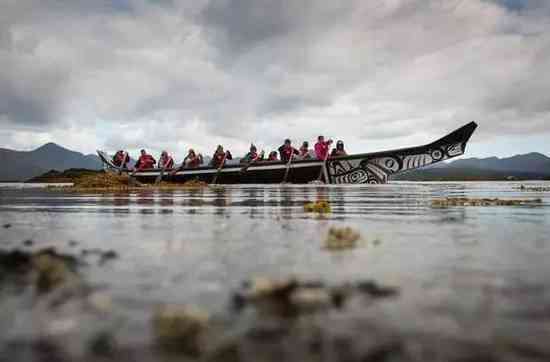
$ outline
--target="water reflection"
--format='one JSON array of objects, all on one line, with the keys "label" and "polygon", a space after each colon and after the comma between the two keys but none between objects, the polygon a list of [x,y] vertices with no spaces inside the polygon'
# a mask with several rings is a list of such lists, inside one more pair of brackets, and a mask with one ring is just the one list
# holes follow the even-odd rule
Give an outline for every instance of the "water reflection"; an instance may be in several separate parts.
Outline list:
[{"label": "water reflection", "polygon": [[[80,194],[57,192],[49,192],[39,189],[5,190],[0,198],[0,210],[37,211],[42,210],[50,212],[115,213],[165,214],[169,213],[180,214],[225,216],[233,214],[245,214],[252,219],[273,218],[309,218],[302,208],[305,203],[326,200],[331,204],[332,211],[331,218],[342,220],[352,218],[373,217],[387,215],[406,217],[419,214],[438,215],[441,222],[464,222],[468,214],[468,209],[460,208],[433,211],[429,205],[434,197],[517,197],[518,191],[508,185],[506,188],[498,183],[492,184],[490,189],[479,183],[463,184],[417,184],[397,183],[383,186],[349,186],[345,187],[292,185],[224,186],[183,190],[157,191],[149,189],[133,193],[124,192],[105,194]],[[522,212],[528,223],[545,223],[544,217],[534,217],[525,207]],[[521,217],[521,213],[515,212],[513,218]]]},{"label": "water reflection", "polygon": [[[439,286],[471,274],[475,285],[480,286],[490,278],[526,277],[530,280],[546,280],[549,270],[547,261],[550,255],[546,236],[550,227],[549,193],[521,193],[513,183],[420,184],[397,183],[381,186],[336,186],[268,185],[222,186],[200,189],[99,194],[95,193],[77,194],[31,189],[3,189],[0,195],[0,215],[2,222],[13,225],[0,233],[0,245],[12,245],[29,238],[42,245],[53,245],[61,249],[66,248],[69,240],[75,240],[80,248],[114,248],[121,257],[113,266],[118,278],[112,278],[113,272],[109,267],[91,271],[92,278],[111,287],[121,298],[132,299],[136,289],[141,290],[139,299],[158,300],[192,301],[215,305],[220,302],[220,290],[234,286],[253,275],[297,275],[337,282],[371,277],[401,286]],[[430,206],[432,198],[445,196],[543,198],[543,205],[536,207],[455,208],[435,209]],[[328,230],[331,226],[351,226],[362,234],[362,243],[359,248],[339,253],[331,253],[321,248]],[[304,211],[304,203],[327,200],[333,212],[322,217]]]}]

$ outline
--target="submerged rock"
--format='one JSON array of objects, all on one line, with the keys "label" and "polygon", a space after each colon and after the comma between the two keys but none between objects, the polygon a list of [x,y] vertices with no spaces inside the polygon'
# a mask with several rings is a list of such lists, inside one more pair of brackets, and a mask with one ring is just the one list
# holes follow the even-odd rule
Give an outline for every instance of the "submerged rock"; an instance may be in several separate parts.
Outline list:
[{"label": "submerged rock", "polygon": [[338,309],[343,307],[347,299],[351,296],[367,296],[371,299],[392,297],[398,295],[398,289],[379,285],[373,281],[364,281],[354,284],[347,284],[336,286],[327,286],[319,281],[299,281],[294,278],[282,279],[256,278],[244,284],[243,288],[235,293],[233,303],[239,310],[248,306],[253,306],[264,315],[298,315],[302,313],[314,312],[332,308]]},{"label": "submerged rock", "polygon": [[243,296],[249,300],[255,300],[263,298],[278,298],[280,297],[287,298],[290,293],[299,285],[295,279],[291,278],[284,280],[279,280],[262,277],[258,277],[244,283]]},{"label": "submerged rock", "polygon": [[79,278],[75,272],[75,267],[77,262],[74,258],[57,254],[52,248],[48,250],[39,252],[33,255],[32,262],[35,284],[36,287],[39,292],[44,293],[48,292],[62,285],[71,283],[75,284],[79,282]]},{"label": "submerged rock", "polygon": [[76,268],[78,263],[77,259],[71,256],[57,253],[53,248],[32,252],[28,252],[17,250],[6,252],[0,250],[0,278],[14,277],[23,281],[27,284],[35,287],[39,293],[46,293],[62,285],[72,282],[77,282],[79,279],[76,273]]},{"label": "submerged rock", "polygon": [[85,249],[81,250],[81,255],[84,257],[90,256],[90,255],[98,257],[98,262],[97,260],[98,265],[102,265],[109,261],[116,259],[119,257],[117,252],[113,250],[104,250],[97,248],[93,248],[89,249]]},{"label": "submerged rock", "polygon": [[390,287],[381,286],[373,281],[365,281],[357,283],[356,287],[358,290],[374,298],[383,298],[395,296],[398,294],[398,289]]},{"label": "submerged rock", "polygon": [[333,299],[331,295],[330,291],[325,288],[317,287],[319,288],[299,288],[293,292],[290,296],[289,302],[296,307],[301,310],[306,311],[312,311],[325,308],[330,308],[333,304]]}]

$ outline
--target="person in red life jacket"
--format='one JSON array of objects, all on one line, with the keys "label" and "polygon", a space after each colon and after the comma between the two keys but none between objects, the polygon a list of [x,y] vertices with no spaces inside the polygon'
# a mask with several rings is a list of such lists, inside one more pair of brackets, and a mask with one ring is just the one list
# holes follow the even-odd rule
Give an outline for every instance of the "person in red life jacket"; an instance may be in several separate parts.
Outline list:
[{"label": "person in red life jacket", "polygon": [[311,157],[310,151],[309,148],[309,143],[306,141],[305,140],[299,150],[299,157],[302,159],[310,159]]},{"label": "person in red life jacket", "polygon": [[293,147],[292,147],[290,139],[286,139],[283,145],[279,147],[278,152],[279,150],[281,160],[285,162],[288,162],[293,155],[299,155],[299,151]]},{"label": "person in red life jacket", "polygon": [[215,168],[219,168],[221,165],[225,163],[225,160],[232,160],[232,156],[229,150],[224,152],[223,146],[222,145],[218,145],[216,150],[212,157],[212,159],[210,163],[211,166]]},{"label": "person in red life jacket", "polygon": [[128,154],[122,150],[118,150],[120,151],[117,151],[112,160],[114,165],[123,168],[127,168],[127,164],[130,162],[130,158]]},{"label": "person in red life jacket", "polygon": [[257,161],[263,160],[264,156],[264,152],[258,153],[257,151],[257,147],[253,144],[251,144],[249,151],[242,159],[241,157],[240,163],[249,163]]},{"label": "person in red life jacket", "polygon": [[172,157],[166,152],[168,151],[162,151],[161,155],[159,159],[158,166],[159,168],[168,169],[172,169],[174,166],[174,161]]},{"label": "person in red life jacket", "polygon": [[330,145],[334,142],[331,140],[325,141],[323,136],[322,135],[318,137],[318,141],[315,145],[314,147],[316,158],[324,161],[329,153],[329,151]]},{"label": "person in red life jacket", "polygon": [[339,140],[338,142],[337,140],[336,148],[332,150],[331,157],[334,157],[347,156],[347,152],[344,149],[344,145],[343,141]]},{"label": "person in red life jacket", "polygon": [[190,148],[188,154],[183,161],[183,165],[188,168],[195,168],[200,166],[203,162],[203,158],[201,154],[196,154],[194,150]]},{"label": "person in red life jacket", "polygon": [[143,149],[142,148],[141,153],[141,154],[134,167],[138,171],[139,171],[147,169],[151,169],[155,167],[156,161],[151,155],[147,154],[145,150]]},{"label": "person in red life jacket", "polygon": [[274,151],[270,152],[270,153],[268,157],[268,161],[278,161],[278,155],[277,151]]}]

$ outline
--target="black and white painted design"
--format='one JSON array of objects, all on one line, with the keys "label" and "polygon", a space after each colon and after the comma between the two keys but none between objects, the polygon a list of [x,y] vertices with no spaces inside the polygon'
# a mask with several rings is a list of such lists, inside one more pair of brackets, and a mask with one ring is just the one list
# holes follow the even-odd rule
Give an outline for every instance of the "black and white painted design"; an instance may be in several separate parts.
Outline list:
[{"label": "black and white painted design", "polygon": [[363,183],[378,184],[386,183],[391,175],[401,172],[426,166],[464,154],[467,142],[477,125],[473,122],[468,125],[429,145],[418,147],[386,152],[371,154],[366,154],[362,157],[336,159],[328,161],[327,165],[330,183],[337,184],[359,184]]}]

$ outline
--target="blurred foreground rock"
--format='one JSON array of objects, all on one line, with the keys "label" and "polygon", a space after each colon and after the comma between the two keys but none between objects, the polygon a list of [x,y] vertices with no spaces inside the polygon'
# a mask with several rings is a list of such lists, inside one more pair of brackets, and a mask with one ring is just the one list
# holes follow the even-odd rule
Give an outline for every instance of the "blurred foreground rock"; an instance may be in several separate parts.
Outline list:
[{"label": "blurred foreground rock", "polygon": [[[10,320],[1,314],[0,361],[214,361],[227,362],[336,361],[363,362],[386,361],[549,361],[550,355],[547,339],[550,334],[549,318],[544,315],[546,309],[540,307],[540,323],[525,324],[481,322],[469,327],[459,314],[435,312],[427,314],[409,299],[402,298],[404,291],[369,280],[350,283],[328,284],[320,280],[302,280],[293,277],[277,279],[258,277],[245,282],[235,291],[225,312],[213,315],[195,306],[176,304],[164,304],[138,310],[143,324],[135,324],[129,319],[128,311],[132,306],[113,299],[108,292],[97,286],[90,286],[83,276],[83,261],[77,257],[60,254],[51,249],[33,252],[13,251],[0,253],[0,295],[23,305],[18,309],[17,324],[26,326],[27,334],[10,334]],[[8,284],[21,286],[20,294],[8,294],[5,288]],[[29,304],[25,287],[35,291]],[[512,289],[493,293],[510,296]],[[438,303],[438,309],[447,306]]]}]

